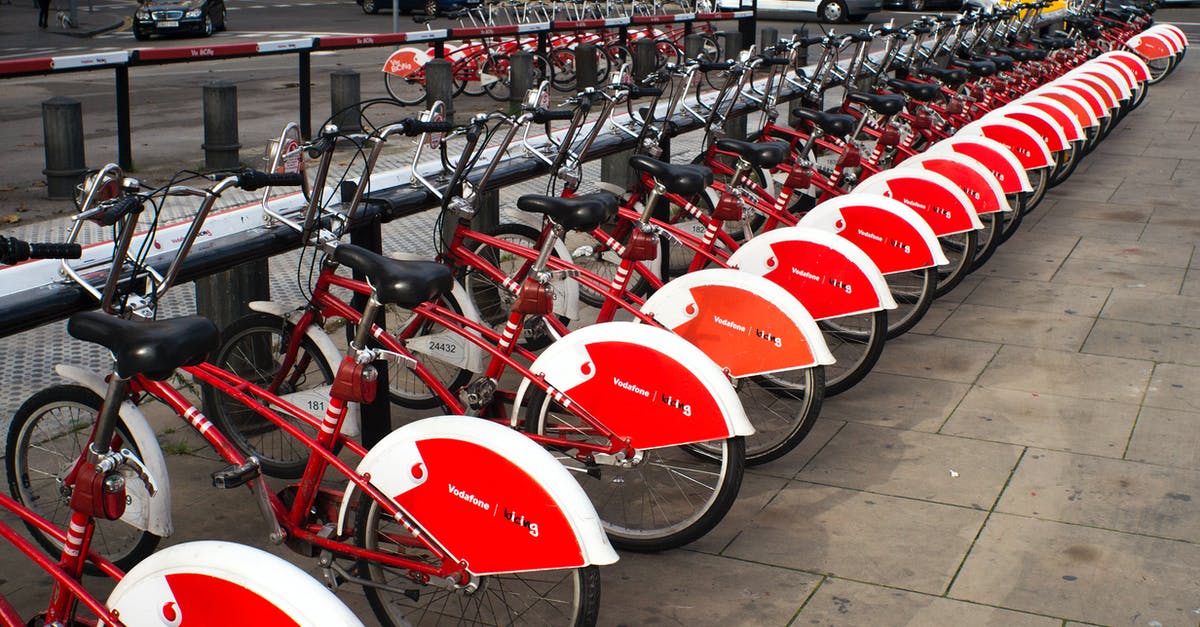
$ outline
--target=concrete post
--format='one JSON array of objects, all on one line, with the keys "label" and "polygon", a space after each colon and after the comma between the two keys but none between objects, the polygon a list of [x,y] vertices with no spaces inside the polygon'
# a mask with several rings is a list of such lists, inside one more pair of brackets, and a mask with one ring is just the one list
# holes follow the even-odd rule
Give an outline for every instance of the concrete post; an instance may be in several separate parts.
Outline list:
[{"label": "concrete post", "polygon": [[514,110],[520,106],[528,90],[535,87],[534,80],[534,56],[528,52],[522,51],[510,55],[510,91],[509,98],[511,106]]},{"label": "concrete post", "polygon": [[350,69],[338,69],[330,73],[331,114],[333,117],[333,123],[342,131],[361,131],[362,127],[359,108],[357,104],[361,101],[360,82],[360,73]]},{"label": "concrete post", "polygon": [[445,104],[444,114],[446,120],[450,121],[454,119],[454,107],[453,96],[454,92],[452,63],[444,58],[436,58],[429,61],[425,66],[427,99],[425,103],[430,104],[436,101],[441,101]]},{"label": "concrete post", "polygon": [[684,37],[684,54],[687,59],[695,59],[703,53],[703,48],[704,38],[702,35],[693,33]]},{"label": "concrete post", "polygon": [[644,78],[656,70],[657,62],[657,51],[655,41],[648,39],[644,39],[634,42],[632,72],[634,82],[639,82]]},{"label": "concrete post", "polygon": [[72,98],[57,96],[42,102],[42,111],[45,152],[45,168],[43,172],[46,178],[48,199],[68,199],[74,196],[76,185],[80,182],[85,171],[84,139],[81,102]]},{"label": "concrete post", "polygon": [[[736,59],[744,48],[744,40],[741,31],[728,31],[723,33],[724,59]],[[738,139],[744,139],[746,135],[747,123],[745,114],[727,117],[723,126],[727,137]]]},{"label": "concrete post", "polygon": [[759,39],[760,43],[759,49],[760,53],[770,47],[775,45],[779,39],[778,29],[774,27],[764,27],[761,31]]},{"label": "concrete post", "polygon": [[[598,75],[598,56],[596,46],[590,43],[580,43],[574,51],[575,63],[576,89],[580,90],[596,86]],[[617,68],[610,68],[611,72]]]},{"label": "concrete post", "polygon": [[194,289],[198,314],[212,319],[221,330],[228,325],[251,312],[246,303],[253,301],[261,301],[270,300],[270,291],[268,259],[260,259],[245,263],[225,271],[196,278]]},{"label": "concrete post", "polygon": [[234,168],[240,165],[238,130],[236,84],[224,81],[215,81],[204,86],[203,91],[203,112],[204,134],[205,167],[209,169],[226,168]]}]

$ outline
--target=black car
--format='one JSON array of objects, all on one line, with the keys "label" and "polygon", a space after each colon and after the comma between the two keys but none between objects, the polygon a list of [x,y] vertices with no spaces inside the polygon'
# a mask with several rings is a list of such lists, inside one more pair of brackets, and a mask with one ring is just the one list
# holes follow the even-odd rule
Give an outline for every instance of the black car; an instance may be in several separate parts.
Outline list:
[{"label": "black car", "polygon": [[[366,14],[390,13],[392,9],[392,0],[355,0]],[[398,0],[398,7],[400,13],[425,13],[428,2],[424,0]],[[435,0],[438,14],[443,14],[461,8],[462,0]]]},{"label": "black car", "polygon": [[936,8],[941,9],[947,9],[956,11],[962,9],[964,2],[963,0],[883,0],[884,7],[889,8],[896,8],[914,11],[922,11]]},{"label": "black car", "polygon": [[226,8],[223,0],[147,0],[141,3],[134,17],[132,28],[135,38],[139,40],[146,40],[152,35],[182,34],[189,33],[211,36],[215,31],[226,29]]}]

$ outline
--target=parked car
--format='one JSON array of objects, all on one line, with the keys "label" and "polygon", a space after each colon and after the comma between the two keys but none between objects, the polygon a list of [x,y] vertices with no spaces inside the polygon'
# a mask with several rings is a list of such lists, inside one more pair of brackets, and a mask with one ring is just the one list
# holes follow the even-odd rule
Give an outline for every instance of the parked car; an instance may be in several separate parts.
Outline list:
[{"label": "parked car", "polygon": [[[870,14],[882,10],[882,0],[758,0],[757,5],[761,17],[788,19],[815,16],[819,21],[832,23],[860,22]],[[721,10],[735,10],[742,8],[740,0],[717,0]]]},{"label": "parked car", "polygon": [[[392,0],[355,0],[366,14],[387,13],[392,12]],[[398,0],[398,8],[401,13],[407,14],[416,12],[424,14],[426,12],[427,0]],[[464,2],[460,0],[435,0],[438,14],[443,14],[460,8]]]},{"label": "parked car", "polygon": [[147,0],[141,3],[135,14],[132,26],[133,34],[137,40],[146,40],[152,35],[163,35],[192,33],[210,36],[216,31],[226,30],[226,8],[223,0]]},{"label": "parked car", "polygon": [[946,9],[954,11],[960,10],[964,5],[964,0],[884,0],[884,6],[888,8],[901,9],[913,11],[921,11],[933,9]]}]

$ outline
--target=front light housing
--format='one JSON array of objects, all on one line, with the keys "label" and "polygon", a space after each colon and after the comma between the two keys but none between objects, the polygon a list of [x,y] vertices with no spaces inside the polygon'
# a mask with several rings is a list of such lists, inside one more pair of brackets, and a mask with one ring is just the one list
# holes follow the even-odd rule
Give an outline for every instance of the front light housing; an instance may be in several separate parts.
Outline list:
[{"label": "front light housing", "polygon": [[200,17],[202,13],[202,9],[192,9],[185,12],[185,17],[190,18],[195,18]]}]

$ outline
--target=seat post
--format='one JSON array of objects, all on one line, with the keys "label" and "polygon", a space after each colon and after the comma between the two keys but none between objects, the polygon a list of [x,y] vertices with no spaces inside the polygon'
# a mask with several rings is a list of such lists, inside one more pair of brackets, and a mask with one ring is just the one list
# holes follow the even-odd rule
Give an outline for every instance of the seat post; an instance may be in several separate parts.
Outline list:
[{"label": "seat post", "polygon": [[351,347],[356,351],[360,351],[365,347],[366,343],[370,336],[372,326],[381,305],[373,292],[368,299],[353,342]]},{"label": "seat post", "polygon": [[114,371],[109,379],[108,387],[100,414],[97,421],[95,436],[89,446],[89,463],[95,463],[110,451],[110,447],[121,405],[125,398],[129,380],[121,377]]}]

